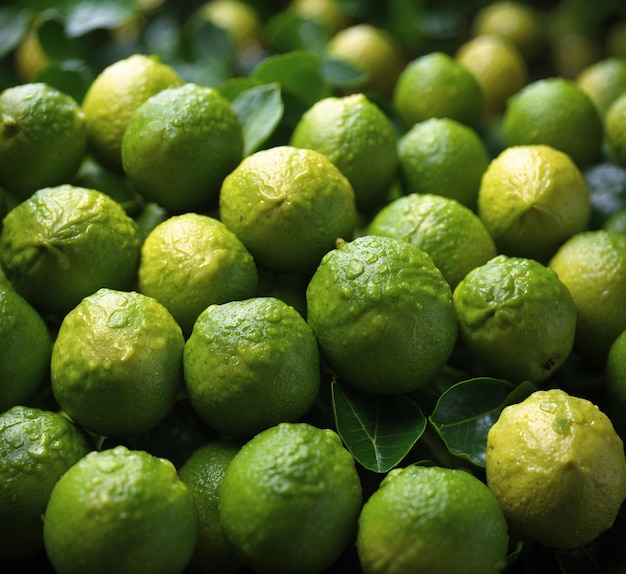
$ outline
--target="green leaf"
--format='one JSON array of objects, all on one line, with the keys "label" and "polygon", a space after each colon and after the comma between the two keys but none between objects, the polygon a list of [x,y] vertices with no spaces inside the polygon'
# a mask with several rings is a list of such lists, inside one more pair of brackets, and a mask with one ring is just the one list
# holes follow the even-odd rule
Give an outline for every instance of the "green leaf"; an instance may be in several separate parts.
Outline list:
[{"label": "green leaf", "polygon": [[280,121],[283,115],[284,108],[281,96],[281,90],[279,84],[273,83],[254,87],[243,92],[233,100],[232,106],[238,115],[243,128],[244,138],[244,157],[257,150],[267,141]]},{"label": "green leaf", "polygon": [[361,392],[332,382],[332,404],[337,431],[357,462],[367,469],[379,473],[385,473],[400,463],[423,434],[427,421],[418,405],[403,395],[374,395]]},{"label": "green leaf", "polygon": [[366,70],[344,60],[328,57],[322,60],[322,67],[321,72],[324,79],[329,85],[339,88],[348,89],[355,89],[365,84],[369,78],[369,74]]},{"label": "green leaf", "polygon": [[514,384],[500,379],[485,377],[470,379],[454,384],[441,395],[429,419],[452,454],[465,459],[480,467],[485,467],[486,448],[488,431],[498,418],[503,408],[508,405],[520,401],[535,389],[531,383]]},{"label": "green leaf", "polygon": [[92,71],[85,63],[79,60],[68,60],[58,64],[54,63],[49,65],[36,75],[35,80],[46,83],[55,88],[73,97],[76,102],[80,104],[90,85],[94,78]]},{"label": "green leaf", "polygon": [[66,33],[71,37],[78,37],[97,29],[114,29],[131,20],[139,11],[137,2],[132,0],[94,0],[77,2],[67,11],[65,22]]},{"label": "green leaf", "polygon": [[8,7],[0,8],[0,58],[4,58],[8,54],[18,45],[25,34],[29,24],[29,16],[26,10]]},{"label": "green leaf", "polygon": [[299,50],[305,50],[319,54],[323,53],[328,42],[331,37],[330,30],[315,20],[298,15],[295,11],[284,10],[275,14],[269,19],[265,28],[266,41],[274,53],[287,53]]}]

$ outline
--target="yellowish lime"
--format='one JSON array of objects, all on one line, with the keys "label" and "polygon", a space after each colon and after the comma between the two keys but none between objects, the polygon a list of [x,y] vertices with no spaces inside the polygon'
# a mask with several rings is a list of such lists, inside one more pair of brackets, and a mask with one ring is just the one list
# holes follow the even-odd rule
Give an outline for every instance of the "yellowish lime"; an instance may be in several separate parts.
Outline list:
[{"label": "yellowish lime", "polygon": [[576,82],[593,101],[601,115],[603,117],[611,104],[621,95],[626,92],[626,58],[608,57],[594,63],[582,71],[576,78]]},{"label": "yellowish lime", "polygon": [[611,161],[619,166],[626,167],[626,92],[617,97],[609,107],[604,118],[605,139],[607,152]]}]

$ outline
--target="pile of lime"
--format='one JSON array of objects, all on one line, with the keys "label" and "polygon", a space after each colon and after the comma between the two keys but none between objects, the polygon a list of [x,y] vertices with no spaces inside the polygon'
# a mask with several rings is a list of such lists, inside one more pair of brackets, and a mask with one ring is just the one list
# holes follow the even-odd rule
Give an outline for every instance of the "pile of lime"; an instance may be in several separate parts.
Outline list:
[{"label": "pile of lime", "polygon": [[574,0],[419,3],[328,0],[210,0],[182,5],[174,0],[75,2],[50,10],[7,0],[0,10],[0,369],[0,572],[178,574],[331,574],[335,572],[469,574],[625,571],[626,485],[626,10],[617,1],[602,7]]}]

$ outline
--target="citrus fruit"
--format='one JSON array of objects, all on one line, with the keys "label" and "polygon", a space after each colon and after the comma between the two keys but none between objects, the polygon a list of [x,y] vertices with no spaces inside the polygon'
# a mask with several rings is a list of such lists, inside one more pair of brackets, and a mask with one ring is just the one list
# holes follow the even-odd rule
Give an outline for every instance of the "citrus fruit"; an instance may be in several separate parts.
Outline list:
[{"label": "citrus fruit", "polygon": [[488,486],[498,500],[513,532],[522,539],[533,540],[548,547],[575,548],[588,544],[612,526],[618,511],[626,496],[626,462],[623,444],[608,417],[595,405],[586,399],[571,395],[560,389],[537,390],[522,402],[505,407],[488,433],[486,457],[486,477]]},{"label": "citrus fruit", "polygon": [[69,95],[43,83],[28,83],[9,87],[0,92],[0,184],[18,200],[23,200],[41,188],[68,183],[77,171],[86,153],[86,118],[77,102]]},{"label": "citrus fruit", "polygon": [[326,155],[316,151],[285,145],[262,150],[246,157],[225,179],[220,192],[219,203],[219,219],[238,237],[250,252],[258,265],[276,271],[307,274],[313,271],[325,253],[334,247],[338,238],[351,239],[356,226],[357,216],[354,191],[348,180]]},{"label": "citrus fruit", "polygon": [[223,29],[229,34],[233,41],[237,52],[242,54],[248,51],[257,49],[262,44],[263,36],[263,31],[261,17],[254,4],[238,0],[210,0],[200,6],[199,13],[210,22]]},{"label": "citrus fruit", "polygon": [[501,254],[469,272],[452,293],[459,326],[459,341],[467,350],[473,361],[484,374],[518,383],[525,381],[540,383],[552,376],[563,364],[570,354],[574,343],[577,316],[574,302],[567,288],[559,279],[553,270],[533,259],[506,256]]},{"label": "citrus fruit", "polygon": [[231,300],[247,298],[255,295],[258,279],[256,264],[252,256],[237,236],[218,220],[210,216],[191,212],[169,217],[151,230],[142,245],[138,276],[139,291],[158,300],[169,310],[188,337],[199,314],[209,305],[223,303]]},{"label": "citrus fruit", "polygon": [[434,194],[452,198],[471,209],[475,209],[481,179],[489,164],[490,158],[486,145],[474,129],[451,118],[442,117],[427,119],[416,123],[400,137],[398,144],[399,156],[399,176],[404,193]]},{"label": "citrus fruit", "polygon": [[236,554],[225,538],[221,527],[218,508],[219,490],[227,468],[232,459],[242,446],[239,441],[229,438],[221,438],[209,442],[195,450],[180,468],[178,472],[180,478],[188,487],[196,504],[198,512],[198,536],[195,549],[186,571],[192,574],[208,574],[216,572],[223,574],[234,574],[245,572],[247,567]]},{"label": "citrus fruit", "polygon": [[602,117],[616,98],[626,91],[626,59],[615,57],[607,57],[592,64],[586,68],[577,76],[576,81],[577,85],[590,97],[596,106]]},{"label": "citrus fruit", "polygon": [[575,347],[578,353],[595,363],[603,366],[611,344],[626,327],[626,235],[602,230],[595,230],[577,233],[564,243],[549,261],[549,265],[568,288],[575,302],[577,313],[577,321]]},{"label": "citrus fruit", "polygon": [[390,94],[404,66],[404,56],[397,40],[386,29],[367,23],[362,22],[341,28],[331,37],[326,46],[326,55],[340,60],[344,60],[365,72],[367,76],[363,84],[358,89],[362,92],[376,92],[386,95]]},{"label": "citrus fruit", "polygon": [[607,152],[611,161],[619,166],[626,167],[626,92],[616,98],[609,107],[604,118],[605,138]]},{"label": "citrus fruit", "polygon": [[42,517],[54,485],[63,473],[91,450],[92,445],[87,435],[60,413],[18,405],[0,412],[0,519],[5,526],[0,531],[0,562],[19,562],[40,554],[44,551]]},{"label": "citrus fruit", "polygon": [[300,148],[313,149],[327,156],[340,170],[349,181],[353,189],[357,208],[365,212],[385,202],[390,188],[395,178],[398,165],[398,156],[396,132],[391,121],[380,108],[363,94],[361,93],[340,97],[330,97],[319,100],[303,115],[295,127],[290,140],[290,145]]},{"label": "citrus fruit", "polygon": [[82,102],[81,106],[86,118],[88,149],[95,159],[106,167],[115,171],[122,171],[121,146],[124,133],[131,115],[143,102],[163,89],[184,83],[177,72],[170,66],[163,63],[157,55],[134,54],[125,58],[117,60],[102,70],[91,83]]},{"label": "citrus fruit", "polygon": [[605,365],[605,381],[606,395],[608,399],[607,404],[607,413],[613,423],[618,434],[623,438],[626,432],[626,419],[624,416],[626,405],[626,330],[617,336],[610,348]]},{"label": "citrus fruit", "polygon": [[39,21],[35,19],[27,31],[23,36],[14,53],[15,68],[19,79],[24,83],[33,82],[39,73],[52,63],[50,57],[43,49],[39,39],[39,29],[43,20]]},{"label": "citrus fruit", "polygon": [[20,295],[9,285],[0,282],[0,412],[17,405],[27,404],[48,377],[52,338],[47,326],[40,314]]},{"label": "citrus fruit", "polygon": [[478,215],[493,238],[499,251],[508,255],[536,258],[543,261],[550,257],[563,242],[574,234],[587,228],[591,212],[589,189],[580,170],[567,154],[546,145],[509,146],[491,161],[482,179],[478,194],[477,207]]},{"label": "citrus fruit", "polygon": [[335,34],[349,25],[351,21],[349,13],[345,8],[342,3],[337,0],[291,0],[286,9],[296,14],[314,21],[318,22],[333,34]]},{"label": "citrus fruit", "polygon": [[59,186],[41,189],[11,210],[4,219],[0,239],[0,265],[16,290],[44,316],[49,314],[59,320],[84,297],[103,287],[126,289],[133,285],[139,260],[140,242],[135,222],[125,212],[121,205],[105,193],[64,183]]},{"label": "citrus fruit", "polygon": [[85,298],[63,318],[53,345],[50,368],[53,393],[60,407],[74,420],[84,428],[94,433],[106,436],[129,436],[141,434],[151,429],[170,412],[182,388],[184,339],[180,328],[166,308],[154,299],[133,291],[118,291],[104,288]]},{"label": "citrus fruit", "polygon": [[258,573],[310,574],[319,573],[332,564],[354,539],[358,516],[362,501],[362,488],[353,457],[344,447],[338,435],[332,429],[320,428],[304,423],[292,423],[284,422],[262,431],[244,444],[228,465],[219,490],[218,509],[223,532],[230,545],[245,563]]},{"label": "citrus fruit", "polygon": [[75,464],[58,480],[53,489],[44,515],[44,541],[46,552],[56,573],[65,574],[89,571],[96,574],[114,571],[120,573],[182,573],[190,559],[197,539],[198,520],[196,507],[189,489],[179,478],[173,464],[166,459],[155,457],[144,451],[130,450],[122,445],[111,449],[90,452]]},{"label": "citrus fruit", "polygon": [[622,208],[613,213],[609,216],[607,218],[602,225],[602,229],[609,231],[626,234],[626,208]]},{"label": "citrus fruit", "polygon": [[303,317],[285,302],[273,297],[254,297],[241,301],[234,301],[210,306],[201,313],[185,346],[184,355],[184,376],[189,400],[202,419],[212,428],[223,434],[231,436],[250,436],[281,422],[296,422],[307,412],[317,397],[320,385],[319,355],[315,335]]},{"label": "citrus fruit", "polygon": [[516,46],[502,36],[493,34],[473,37],[462,44],[455,53],[455,58],[472,72],[476,78],[483,91],[485,102],[484,119],[488,121],[505,110],[507,100],[526,85],[529,75],[527,63],[523,55]]},{"label": "citrus fruit", "polygon": [[237,115],[228,101],[215,89],[192,83],[164,89],[141,104],[130,117],[122,139],[121,150],[122,163],[125,174],[136,189],[147,201],[152,201],[173,212],[182,212],[206,208],[216,201],[223,180],[241,161],[243,153],[243,133]]},{"label": "citrus fruit", "polygon": [[404,67],[393,89],[392,99],[395,109],[408,127],[432,117],[447,117],[473,127],[477,126],[484,112],[485,98],[479,83],[471,71],[453,57],[443,52],[436,51],[414,58]]},{"label": "citrus fruit", "polygon": [[523,145],[548,145],[569,155],[578,166],[586,166],[598,160],[601,156],[603,137],[603,124],[595,104],[586,92],[574,81],[559,76],[534,80],[509,98],[502,120],[502,131],[506,146]]},{"label": "citrus fruit", "polygon": [[502,572],[506,563],[508,536],[506,521],[496,499],[483,482],[465,470],[433,466],[410,466],[392,469],[383,479],[379,486],[364,504],[358,520],[357,546],[359,558],[364,574],[380,574],[390,572],[406,574],[420,571],[445,574],[485,574]]},{"label": "citrus fruit", "polygon": [[418,246],[401,239],[365,234],[349,242],[341,243],[324,257],[311,279],[306,290],[307,320],[314,332],[325,360],[340,379],[363,391],[382,394],[406,392],[424,388],[430,380],[446,363],[456,342],[457,330],[450,286],[429,255]]},{"label": "citrus fruit", "polygon": [[367,234],[392,237],[405,240],[419,247],[428,253],[453,290],[469,271],[485,263],[497,254],[497,250],[493,241],[479,217],[467,207],[453,199],[438,195],[413,193],[393,200],[376,213],[367,227]]},{"label": "citrus fruit", "polygon": [[512,0],[496,0],[485,5],[476,12],[471,24],[471,36],[490,35],[496,35],[506,39],[520,51],[528,62],[532,62],[538,55],[544,43],[546,35],[546,28],[541,14],[535,7],[523,2]]}]

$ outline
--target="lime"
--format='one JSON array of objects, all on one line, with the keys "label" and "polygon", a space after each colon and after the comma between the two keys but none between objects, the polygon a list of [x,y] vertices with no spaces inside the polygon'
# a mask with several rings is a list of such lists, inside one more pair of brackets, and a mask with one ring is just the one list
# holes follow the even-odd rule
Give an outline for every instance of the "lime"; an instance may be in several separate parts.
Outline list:
[{"label": "lime", "polygon": [[576,78],[576,82],[592,100],[596,106],[602,117],[616,98],[626,91],[626,59],[615,57],[607,57],[592,64],[583,70]]},{"label": "lime", "polygon": [[51,352],[52,338],[47,326],[40,314],[20,295],[9,285],[0,283],[0,413],[14,406],[28,404],[49,375],[49,364]]},{"label": "lime", "polygon": [[25,406],[15,406],[0,413],[0,519],[5,526],[0,531],[0,562],[11,561],[22,561],[42,553],[44,549],[42,516],[53,488],[58,479],[81,458],[87,454],[93,446],[87,436],[67,418],[58,413]]},{"label": "lime", "polygon": [[414,124],[399,140],[399,176],[404,193],[434,194],[452,198],[471,209],[475,209],[478,193],[482,177],[489,165],[490,157],[485,144],[474,129],[451,118],[442,117],[428,119]]},{"label": "lime", "polygon": [[626,167],[626,92],[616,98],[607,110],[604,120],[605,136],[605,142],[609,158],[615,164],[622,167]]},{"label": "lime", "polygon": [[260,266],[285,273],[306,274],[313,272],[324,254],[333,248],[338,239],[351,239],[356,226],[357,216],[354,191],[348,180],[327,156],[317,151],[289,146],[278,146],[256,152],[245,158],[225,179],[220,193],[219,204],[220,219],[243,243]]},{"label": "lime", "polygon": [[23,200],[41,188],[69,183],[83,160],[86,150],[86,119],[77,102],[69,95],[43,83],[28,83],[7,88],[0,93],[0,184],[18,200]]},{"label": "lime", "polygon": [[155,457],[144,451],[132,451],[121,445],[111,449],[90,452],[70,468],[54,486],[44,515],[44,544],[50,562],[58,574],[89,572],[94,574],[116,572],[120,573],[171,574],[182,573],[191,557],[197,540],[198,518],[194,500],[188,487],[180,480],[172,463],[166,459]]},{"label": "lime", "polygon": [[547,145],[568,154],[578,166],[586,166],[598,160],[602,153],[603,131],[602,121],[595,104],[586,92],[575,81],[560,77],[552,77],[536,80],[528,84],[509,99],[503,117],[502,130],[506,146],[542,144]]},{"label": "lime", "polygon": [[182,388],[184,338],[180,328],[166,308],[154,299],[133,291],[127,292],[103,288],[85,298],[64,317],[53,345],[50,370],[53,393],[61,408],[76,422],[93,433],[109,436],[130,436],[148,432],[170,412]]},{"label": "lime", "polygon": [[485,98],[479,83],[471,71],[453,57],[443,52],[436,51],[416,57],[406,65],[399,76],[393,90],[392,99],[395,108],[408,127],[432,117],[447,117],[469,126],[477,126],[484,112]]},{"label": "lime", "polygon": [[141,104],[130,117],[122,139],[121,150],[122,163],[124,171],[135,188],[148,201],[152,201],[173,212],[182,212],[206,208],[216,202],[223,179],[240,163],[243,153],[243,132],[236,113],[228,101],[215,89],[192,83],[164,89]]},{"label": "lime", "polygon": [[486,458],[486,474],[487,484],[498,500],[513,531],[523,539],[536,541],[545,546],[561,548],[575,548],[588,544],[611,527],[626,496],[626,461],[623,444],[608,417],[595,405],[586,399],[570,395],[561,389],[537,390],[522,402],[505,407],[488,434]]},{"label": "lime", "polygon": [[126,289],[133,285],[139,261],[140,245],[136,224],[119,203],[103,192],[66,184],[39,190],[11,210],[4,219],[0,239],[0,265],[16,290],[44,316],[50,314],[60,319],[84,297],[103,287]]},{"label": "lime", "polygon": [[493,240],[477,215],[467,207],[453,199],[438,195],[413,193],[393,200],[381,209],[372,219],[367,228],[367,234],[392,237],[405,240],[419,247],[428,253],[453,290],[469,271],[485,263],[497,254]]},{"label": "lime", "polygon": [[626,208],[622,208],[615,212],[610,215],[604,222],[602,226],[603,230],[626,234]]},{"label": "lime", "polygon": [[391,470],[363,506],[358,523],[357,550],[364,574],[429,572],[435,574],[495,574],[503,571],[506,561],[508,542],[507,523],[496,499],[483,482],[465,470],[412,465]]},{"label": "lime", "polygon": [[89,86],[82,103],[82,109],[86,117],[88,149],[95,159],[106,167],[115,171],[122,172],[121,146],[124,133],[131,115],[143,102],[163,89],[184,83],[177,72],[170,66],[163,63],[157,55],[134,54],[128,57],[115,61],[100,72]]},{"label": "lime", "polygon": [[554,374],[564,363],[573,348],[577,318],[575,305],[569,290],[559,279],[554,271],[533,259],[506,256],[501,254],[469,272],[456,288],[453,294],[459,329],[459,343],[466,348],[474,363],[485,375],[506,379],[515,383],[526,381],[541,383]]},{"label": "lime", "polygon": [[501,252],[509,255],[535,258],[545,262],[563,242],[574,234],[586,229],[590,218],[591,208],[588,186],[580,170],[567,154],[547,145],[509,146],[492,160],[482,179],[478,194],[478,214]]},{"label": "lime", "polygon": [[199,14],[215,25],[225,30],[231,37],[235,45],[236,51],[240,54],[258,50],[263,40],[263,30],[261,16],[256,6],[249,2],[238,0],[209,0],[200,6]]},{"label": "lime", "polygon": [[315,334],[324,358],[341,380],[367,392],[383,394],[408,392],[425,387],[429,381],[446,363],[456,342],[457,330],[450,286],[429,255],[419,247],[401,239],[365,234],[349,242],[341,243],[324,257],[311,279],[306,290],[307,319]]},{"label": "lime", "polygon": [[353,189],[357,208],[365,212],[385,202],[396,175],[398,164],[398,153],[396,132],[391,121],[380,108],[362,93],[340,97],[323,98],[306,111],[295,127],[290,142],[295,147],[312,149],[324,154],[335,164],[349,181]]},{"label": "lime", "polygon": [[333,34],[335,34],[350,25],[351,19],[349,12],[339,0],[289,0],[287,10],[305,18],[318,22]]},{"label": "lime", "polygon": [[252,256],[237,236],[218,220],[210,216],[190,212],[170,217],[157,225],[150,231],[143,244],[138,272],[138,285],[141,292],[156,299],[169,310],[188,337],[199,314],[210,305],[254,296],[258,280],[256,264]]},{"label": "lime", "polygon": [[186,571],[192,574],[211,574],[217,572],[221,574],[235,574],[245,572],[247,567],[239,558],[225,538],[221,527],[218,507],[219,491],[227,467],[242,446],[240,442],[232,439],[222,438],[211,441],[195,450],[179,470],[179,477],[189,488],[198,509],[198,537],[194,552]]},{"label": "lime", "polygon": [[260,574],[290,573],[307,574],[321,573],[334,562],[354,538],[362,499],[362,488],[352,455],[344,448],[340,438],[333,430],[315,427],[305,423],[290,423],[284,422],[263,431],[244,444],[228,465],[219,490],[218,507],[223,532],[230,545],[246,564]]}]

